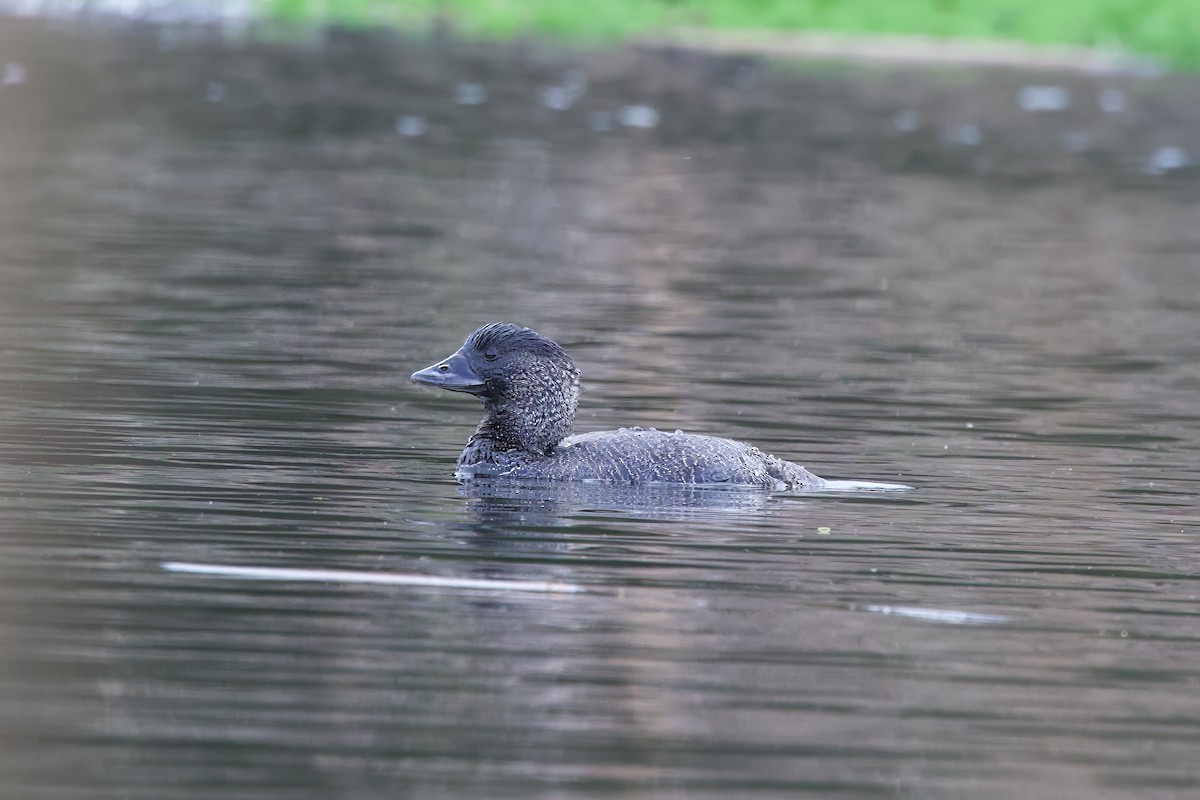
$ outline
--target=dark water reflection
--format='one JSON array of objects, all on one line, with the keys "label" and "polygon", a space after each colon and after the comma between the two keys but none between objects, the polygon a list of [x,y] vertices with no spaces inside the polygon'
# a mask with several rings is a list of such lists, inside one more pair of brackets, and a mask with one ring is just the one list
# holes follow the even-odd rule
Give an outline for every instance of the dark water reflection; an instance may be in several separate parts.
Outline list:
[{"label": "dark water reflection", "polygon": [[[587,97],[563,113],[538,106],[539,91],[580,64],[578,56],[371,45],[355,50],[191,45],[155,33],[36,38],[3,39],[29,79],[0,89],[0,481],[0,781],[4,798],[517,797],[1193,797],[1200,789],[1199,445],[1200,251],[1195,175],[1137,176],[1135,145],[1190,129],[1189,112],[1154,114],[1196,89],[1185,81],[1147,88],[1135,119],[1084,119],[1110,147],[1091,160],[1062,160],[1053,119],[999,110],[1027,75],[936,77],[802,72],[680,54],[591,59]],[[452,463],[479,411],[470,400],[416,390],[404,378],[494,318],[529,324],[562,341],[585,371],[581,430],[640,424],[743,437],[831,477],[902,481],[919,487],[907,495],[794,496],[646,489],[632,499],[581,486],[480,492],[453,484]],[[590,591],[562,596],[238,580],[164,573],[163,561],[409,572],[443,576],[570,581]],[[986,107],[989,141],[967,155],[933,131],[898,141],[890,119],[913,102],[932,120]],[[591,130],[590,114],[641,102],[662,111],[658,129]],[[483,106],[453,104],[460,81],[487,82]],[[428,120],[423,137],[397,136],[397,113]],[[1068,78],[1080,93],[1106,79]]]}]

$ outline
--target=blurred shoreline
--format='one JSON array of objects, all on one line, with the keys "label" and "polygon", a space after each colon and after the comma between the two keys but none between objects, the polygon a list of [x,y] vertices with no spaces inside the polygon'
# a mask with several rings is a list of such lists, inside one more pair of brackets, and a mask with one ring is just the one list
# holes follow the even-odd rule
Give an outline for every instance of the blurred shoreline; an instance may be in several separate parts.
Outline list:
[{"label": "blurred shoreline", "polygon": [[1052,45],[1035,45],[1013,40],[976,40],[908,35],[860,35],[822,32],[720,31],[697,29],[680,29],[655,36],[636,39],[637,43],[649,46],[680,46],[716,53],[736,53],[809,61],[831,60],[872,62],[887,65],[924,66],[935,67],[953,65],[980,67],[1054,70],[1098,74],[1127,74],[1145,77],[1159,76],[1168,70],[1157,60],[1120,51]]},{"label": "blurred shoreline", "polygon": [[0,91],[7,111],[0,123],[0,136],[11,145],[24,132],[35,147],[73,126],[151,116],[192,137],[240,131],[291,137],[355,137],[433,146],[506,137],[572,141],[589,148],[610,140],[652,139],[663,144],[733,144],[758,150],[788,167],[821,171],[837,161],[882,170],[1024,182],[1078,177],[1120,183],[1191,186],[1200,174],[1200,77],[1189,75],[1014,65],[1001,69],[976,64],[825,60],[780,61],[772,57],[680,44],[622,45],[585,49],[534,40],[484,41],[460,39],[448,30],[417,38],[388,30],[323,29],[300,41],[270,38],[251,30],[236,34],[221,25],[131,23],[0,17]]},{"label": "blurred shoreline", "polygon": [[[682,46],[709,52],[749,54],[788,59],[880,62],[886,64],[957,65],[1153,75],[1181,69],[1197,70],[1189,43],[1183,56],[1170,52],[1164,39],[1156,47],[1138,47],[1118,33],[1100,37],[1107,45],[1099,48],[1070,42],[1051,34],[1037,39],[1016,31],[996,32],[988,26],[985,13],[972,28],[957,30],[975,11],[948,5],[926,23],[939,25],[938,34],[903,31],[873,30],[870,18],[861,19],[862,29],[822,26],[819,15],[810,22],[781,26],[770,21],[768,8],[760,24],[730,25],[716,21],[704,22],[704,3],[659,6],[651,2],[644,5],[665,15],[656,23],[650,10],[640,15],[610,7],[605,20],[563,18],[548,30],[542,17],[556,0],[543,0],[509,8],[514,18],[505,22],[502,10],[464,3],[380,2],[360,8],[357,4],[297,5],[278,0],[101,0],[75,4],[28,0],[0,0],[0,17],[51,20],[89,24],[135,23],[217,26],[230,35],[272,38],[303,38],[329,26],[360,31],[386,30],[400,36],[448,35],[485,44],[529,39],[546,45],[592,50],[636,46]],[[1083,2],[1074,33],[1081,35],[1097,23]],[[915,17],[906,23],[923,30]]]}]

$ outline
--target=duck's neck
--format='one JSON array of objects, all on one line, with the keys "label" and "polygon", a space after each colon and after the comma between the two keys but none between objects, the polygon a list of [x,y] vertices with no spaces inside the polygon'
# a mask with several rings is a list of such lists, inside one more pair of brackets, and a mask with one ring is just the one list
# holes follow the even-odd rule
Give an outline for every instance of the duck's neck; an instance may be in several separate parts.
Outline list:
[{"label": "duck's neck", "polygon": [[521,386],[497,398],[483,398],[486,415],[477,427],[471,441],[499,452],[521,451],[542,456],[549,455],[563,438],[571,434],[573,426],[577,399],[580,389],[577,373],[564,375],[560,384],[554,386],[548,391],[542,386],[540,391],[521,391]]}]

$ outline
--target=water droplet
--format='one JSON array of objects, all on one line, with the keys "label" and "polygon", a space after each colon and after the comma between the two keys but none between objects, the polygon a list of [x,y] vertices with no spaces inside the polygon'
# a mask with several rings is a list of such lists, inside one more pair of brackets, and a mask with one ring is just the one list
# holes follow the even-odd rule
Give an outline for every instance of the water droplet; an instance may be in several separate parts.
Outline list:
[{"label": "water droplet", "polygon": [[419,116],[403,115],[399,115],[395,122],[395,132],[402,137],[419,137],[424,135],[427,130],[427,124],[425,119]]},{"label": "water droplet", "polygon": [[1148,158],[1143,170],[1146,175],[1161,175],[1170,171],[1187,167],[1192,163],[1189,155],[1183,148],[1175,146],[1165,146],[1158,149]]},{"label": "water droplet", "polygon": [[215,81],[211,81],[206,85],[205,96],[206,102],[221,102],[225,95],[226,90],[224,85]]},{"label": "water droplet", "polygon": [[454,100],[457,104],[470,106],[483,104],[487,99],[487,90],[483,85],[475,83],[460,83],[455,87]]},{"label": "water droplet", "polygon": [[911,132],[917,130],[920,124],[920,118],[918,112],[912,109],[899,111],[893,118],[893,123],[897,131],[904,132]]},{"label": "water droplet", "polygon": [[658,111],[652,107],[644,105],[631,105],[622,107],[618,113],[618,120],[622,126],[647,129],[656,127],[659,121],[660,116]]},{"label": "water droplet", "polygon": [[561,86],[553,86],[543,89],[541,97],[541,104],[548,109],[562,111],[569,109],[574,102],[575,98],[571,92],[566,88]]},{"label": "water droplet", "polygon": [[586,94],[588,83],[586,70],[577,67],[569,70],[561,85],[551,86],[542,91],[541,102],[544,107],[554,110],[566,110]]},{"label": "water droplet", "polygon": [[1125,110],[1127,105],[1127,99],[1125,93],[1120,89],[1113,87],[1106,87],[1101,89],[1097,96],[1097,103],[1100,109],[1106,113],[1114,114],[1119,113]]},{"label": "water droplet", "polygon": [[27,75],[27,71],[24,64],[16,62],[9,62],[4,65],[2,81],[4,85],[13,85],[25,82]]},{"label": "water droplet", "polygon": [[947,134],[946,139],[950,143],[968,147],[974,147],[979,146],[983,140],[982,130],[977,125],[968,123],[962,125]]},{"label": "water droplet", "polygon": [[1070,93],[1066,88],[1058,86],[1031,86],[1022,87],[1018,92],[1017,100],[1019,107],[1026,111],[1034,112],[1053,111],[1060,111],[1066,109],[1070,103]]}]

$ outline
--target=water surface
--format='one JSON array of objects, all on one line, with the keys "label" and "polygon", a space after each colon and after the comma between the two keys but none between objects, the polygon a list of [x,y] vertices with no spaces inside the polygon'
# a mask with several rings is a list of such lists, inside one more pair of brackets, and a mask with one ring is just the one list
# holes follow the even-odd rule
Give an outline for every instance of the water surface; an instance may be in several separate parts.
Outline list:
[{"label": "water surface", "polygon": [[[1186,798],[1200,792],[1200,513],[1200,269],[1195,174],[1144,175],[1141,153],[1190,128],[1188,112],[1155,114],[1196,87],[1172,82],[1133,96],[1137,118],[1026,116],[1008,101],[1029,76],[812,71],[679,53],[597,56],[395,41],[252,47],[158,31],[5,37],[28,79],[1,88],[0,329],[0,654],[0,780],[5,798],[654,797]],[[475,400],[411,387],[406,375],[454,349],[476,325],[496,319],[528,324],[564,344],[585,375],[579,431],[638,424],[743,438],[826,476],[910,483],[913,493],[787,496],[663,487],[457,487],[452,462],[480,414]],[[585,592],[558,594],[227,578],[164,571],[163,561],[571,583]],[[1058,146],[1061,125],[1087,125],[1103,148],[1076,159]],[[987,121],[985,142],[968,149],[943,137],[951,119]],[[577,86],[584,66],[587,91],[563,111],[544,105],[546,86]],[[653,129],[619,124],[621,108],[645,105],[660,115]],[[898,134],[893,117],[919,104],[921,128]],[[463,105],[462,84],[486,85],[485,102]],[[1077,98],[1109,79],[1070,77]]]}]

